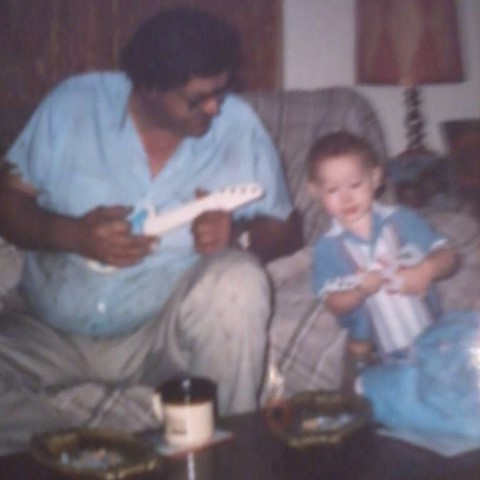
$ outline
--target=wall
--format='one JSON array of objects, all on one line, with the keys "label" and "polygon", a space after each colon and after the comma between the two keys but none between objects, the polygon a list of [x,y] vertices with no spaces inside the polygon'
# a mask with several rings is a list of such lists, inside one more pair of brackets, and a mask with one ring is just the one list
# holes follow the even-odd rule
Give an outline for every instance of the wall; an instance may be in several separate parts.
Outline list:
[{"label": "wall", "polygon": [[[354,47],[355,27],[354,18],[355,0],[283,0],[284,8],[284,88],[289,89],[312,89],[335,85],[354,85],[355,81]],[[466,81],[460,84],[428,86],[422,88],[423,114],[426,125],[425,132],[425,142],[429,147],[439,151],[446,151],[439,123],[443,120],[448,119],[480,117],[480,0],[457,0]],[[402,151],[406,145],[404,121],[405,111],[403,100],[403,91],[401,87],[365,87],[355,86],[372,101],[384,125],[389,153],[395,155]]]}]

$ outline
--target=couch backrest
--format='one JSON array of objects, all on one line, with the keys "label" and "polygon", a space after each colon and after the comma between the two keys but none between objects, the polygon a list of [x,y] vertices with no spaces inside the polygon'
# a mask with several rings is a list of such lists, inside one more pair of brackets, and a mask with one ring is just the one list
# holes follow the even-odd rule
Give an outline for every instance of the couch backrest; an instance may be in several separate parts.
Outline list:
[{"label": "couch backrest", "polygon": [[307,152],[315,139],[327,133],[343,129],[364,137],[370,142],[383,163],[387,158],[383,131],[375,111],[366,98],[350,87],[333,87],[311,91],[246,92],[244,96],[256,110],[277,146],[285,169],[294,204],[303,216],[304,236],[308,244],[312,244],[320,233],[327,228],[329,221],[316,202],[311,199],[305,187],[306,172],[305,163]]},{"label": "couch backrest", "polygon": [[[285,169],[294,204],[303,216],[304,237],[308,244],[312,244],[320,233],[327,228],[329,221],[316,202],[312,201],[304,187],[306,175],[305,162],[307,152],[315,139],[329,132],[344,129],[365,137],[371,144],[383,162],[387,157],[383,132],[377,114],[367,99],[354,89],[347,87],[332,87],[315,90],[265,91],[246,92],[244,96],[257,112],[277,146]],[[17,130],[29,117],[31,109],[18,112],[18,118],[9,118]],[[0,113],[0,126],[3,117]]]}]

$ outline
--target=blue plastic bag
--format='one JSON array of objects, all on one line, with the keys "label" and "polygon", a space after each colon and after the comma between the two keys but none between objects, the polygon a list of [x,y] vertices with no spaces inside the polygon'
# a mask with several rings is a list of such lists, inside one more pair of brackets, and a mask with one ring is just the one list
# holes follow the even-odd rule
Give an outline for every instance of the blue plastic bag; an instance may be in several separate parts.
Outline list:
[{"label": "blue plastic bag", "polygon": [[361,382],[363,393],[371,401],[375,420],[390,428],[416,430],[438,434],[451,434],[480,439],[480,312],[455,312],[444,316],[442,320],[428,328],[417,340],[404,360],[369,368],[362,373]]}]

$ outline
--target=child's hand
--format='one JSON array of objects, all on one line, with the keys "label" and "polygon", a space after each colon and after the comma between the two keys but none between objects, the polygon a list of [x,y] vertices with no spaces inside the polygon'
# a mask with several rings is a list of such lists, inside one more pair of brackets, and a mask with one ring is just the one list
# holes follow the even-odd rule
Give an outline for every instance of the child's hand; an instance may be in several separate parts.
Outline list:
[{"label": "child's hand", "polygon": [[407,295],[414,295],[422,297],[426,295],[433,278],[432,270],[428,261],[424,261],[410,267],[405,267],[398,270],[395,275],[399,277],[400,281],[400,286],[399,293]]},{"label": "child's hand", "polygon": [[358,287],[361,292],[366,296],[369,296],[379,291],[383,287],[384,280],[380,272],[376,271],[362,271],[360,273],[361,277],[361,281]]}]

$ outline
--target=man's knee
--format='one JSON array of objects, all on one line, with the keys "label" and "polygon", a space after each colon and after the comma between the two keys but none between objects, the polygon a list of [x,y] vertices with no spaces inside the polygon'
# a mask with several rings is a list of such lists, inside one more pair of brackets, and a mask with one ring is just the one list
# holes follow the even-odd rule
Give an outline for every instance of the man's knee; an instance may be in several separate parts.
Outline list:
[{"label": "man's knee", "polygon": [[238,308],[242,309],[255,308],[269,309],[271,301],[271,292],[269,283],[264,269],[258,260],[252,255],[243,251],[229,250],[212,260],[212,270],[209,274],[213,275],[216,279],[215,294],[216,298],[229,298],[231,308]]},{"label": "man's knee", "polygon": [[253,324],[249,327],[265,329],[270,314],[271,304],[271,291],[269,282],[264,269],[254,256],[245,252],[233,250],[228,250],[220,254],[209,257],[202,261],[200,278],[196,278],[195,286],[190,292],[190,307],[196,306],[206,308],[210,311],[210,319],[204,320],[219,321],[225,324],[231,323],[229,319],[234,320],[233,328],[242,328],[246,325]]}]

